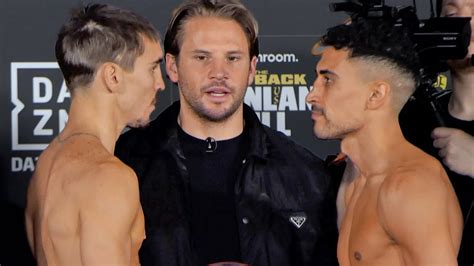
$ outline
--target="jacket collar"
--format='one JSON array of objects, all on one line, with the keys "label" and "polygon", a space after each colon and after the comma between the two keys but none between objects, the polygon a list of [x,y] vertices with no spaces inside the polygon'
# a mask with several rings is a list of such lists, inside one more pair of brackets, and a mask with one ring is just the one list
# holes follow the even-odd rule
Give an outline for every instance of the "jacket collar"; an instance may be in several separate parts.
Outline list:
[{"label": "jacket collar", "polygon": [[[151,132],[161,132],[157,134],[153,134],[156,142],[160,146],[154,148],[163,149],[171,149],[175,150],[178,147],[177,151],[179,155],[182,150],[179,146],[177,134],[178,134],[178,126],[177,119],[180,108],[180,101],[175,101],[174,103],[160,114],[155,121],[152,122],[151,127]],[[266,144],[267,138],[264,125],[259,120],[254,111],[248,105],[244,104],[243,112],[246,130],[248,130],[249,138],[250,142],[248,155],[264,160],[266,160],[268,149]]]},{"label": "jacket collar", "polygon": [[267,136],[265,131],[265,127],[260,121],[256,115],[253,109],[251,109],[248,105],[244,104],[244,109],[243,111],[245,124],[249,134],[250,143],[249,150],[249,156],[253,156],[260,159],[265,160],[268,154],[268,149],[266,144],[267,142]]}]

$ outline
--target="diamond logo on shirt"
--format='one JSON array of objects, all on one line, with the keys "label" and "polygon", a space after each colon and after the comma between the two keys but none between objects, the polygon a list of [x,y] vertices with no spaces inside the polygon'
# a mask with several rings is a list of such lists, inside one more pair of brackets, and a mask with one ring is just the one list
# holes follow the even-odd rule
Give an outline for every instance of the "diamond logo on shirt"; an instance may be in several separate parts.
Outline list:
[{"label": "diamond logo on shirt", "polygon": [[302,216],[291,216],[289,220],[298,228],[300,228],[304,223],[306,221],[306,217]]}]

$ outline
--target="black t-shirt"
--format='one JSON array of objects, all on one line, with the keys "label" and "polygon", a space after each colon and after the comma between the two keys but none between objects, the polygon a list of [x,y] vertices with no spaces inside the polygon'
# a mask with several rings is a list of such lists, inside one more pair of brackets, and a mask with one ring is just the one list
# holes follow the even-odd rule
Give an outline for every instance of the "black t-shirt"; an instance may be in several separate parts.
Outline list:
[{"label": "black t-shirt", "polygon": [[248,148],[248,141],[245,132],[235,138],[211,143],[211,149],[209,149],[210,142],[190,136],[179,127],[178,135],[185,157],[190,180],[190,193],[191,211],[190,215],[191,229],[191,238],[200,265],[206,265],[210,263],[229,261],[241,262],[240,243],[234,197],[234,187],[245,155]]},{"label": "black t-shirt", "polygon": [[[474,179],[468,176],[461,175],[456,173],[445,167],[446,170],[454,188],[458,196],[463,214],[464,220],[469,215],[473,217],[469,219],[474,219],[474,206],[472,206],[474,198]],[[472,136],[474,136],[474,121],[468,121],[460,120],[450,115],[448,111],[448,107],[449,97],[445,97],[440,100],[440,105],[443,119],[446,127],[460,129]]]}]

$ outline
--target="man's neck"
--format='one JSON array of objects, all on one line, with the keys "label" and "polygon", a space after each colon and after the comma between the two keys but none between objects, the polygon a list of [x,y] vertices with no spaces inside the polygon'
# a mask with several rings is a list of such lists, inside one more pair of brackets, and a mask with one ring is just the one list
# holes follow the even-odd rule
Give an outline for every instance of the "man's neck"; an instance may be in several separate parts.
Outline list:
[{"label": "man's neck", "polygon": [[180,112],[178,116],[178,123],[185,132],[190,135],[197,138],[201,139],[205,139],[211,137],[217,140],[225,140],[233,138],[238,136],[242,133],[244,128],[243,107],[239,108],[235,113],[226,119],[221,121],[211,121],[203,118],[199,116],[191,110],[187,110],[181,106]]},{"label": "man's neck", "polygon": [[72,135],[84,135],[95,136],[108,151],[113,155],[114,151],[115,143],[126,124],[120,123],[118,118],[114,116],[113,107],[103,102],[99,103],[85,97],[77,95],[72,101],[70,107],[68,121],[65,128],[60,134],[60,138],[63,139],[67,138]]},{"label": "man's neck", "polygon": [[461,120],[469,121],[474,120],[474,105],[472,104],[474,101],[474,67],[471,66],[467,68],[459,70],[452,70],[453,84],[453,91],[449,103],[449,113],[454,117]]},{"label": "man's neck", "polygon": [[344,137],[341,142],[341,149],[342,153],[346,154],[358,169],[362,176],[368,177],[382,175],[387,172],[398,155],[396,154],[399,146],[406,142],[397,123],[393,123],[382,127],[375,125],[366,126],[360,130]]}]

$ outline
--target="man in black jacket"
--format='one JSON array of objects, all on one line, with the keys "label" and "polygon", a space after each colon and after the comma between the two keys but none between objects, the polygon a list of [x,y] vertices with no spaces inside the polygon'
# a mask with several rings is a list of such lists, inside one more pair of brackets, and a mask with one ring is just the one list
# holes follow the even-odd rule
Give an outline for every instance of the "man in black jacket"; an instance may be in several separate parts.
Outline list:
[{"label": "man in black jacket", "polygon": [[321,160],[280,133],[262,125],[251,108],[243,104],[246,89],[253,81],[258,53],[257,24],[253,16],[242,4],[235,0],[212,1],[208,0],[197,0],[184,3],[174,11],[165,38],[166,68],[168,77],[179,86],[180,101],[173,104],[145,129],[132,130],[121,137],[116,149],[118,156],[135,170],[140,180],[141,201],[145,216],[146,239],[140,251],[141,263],[145,265],[204,265],[229,261],[254,265],[331,265],[336,263],[336,244],[337,238],[335,200],[328,191],[329,179]]}]

